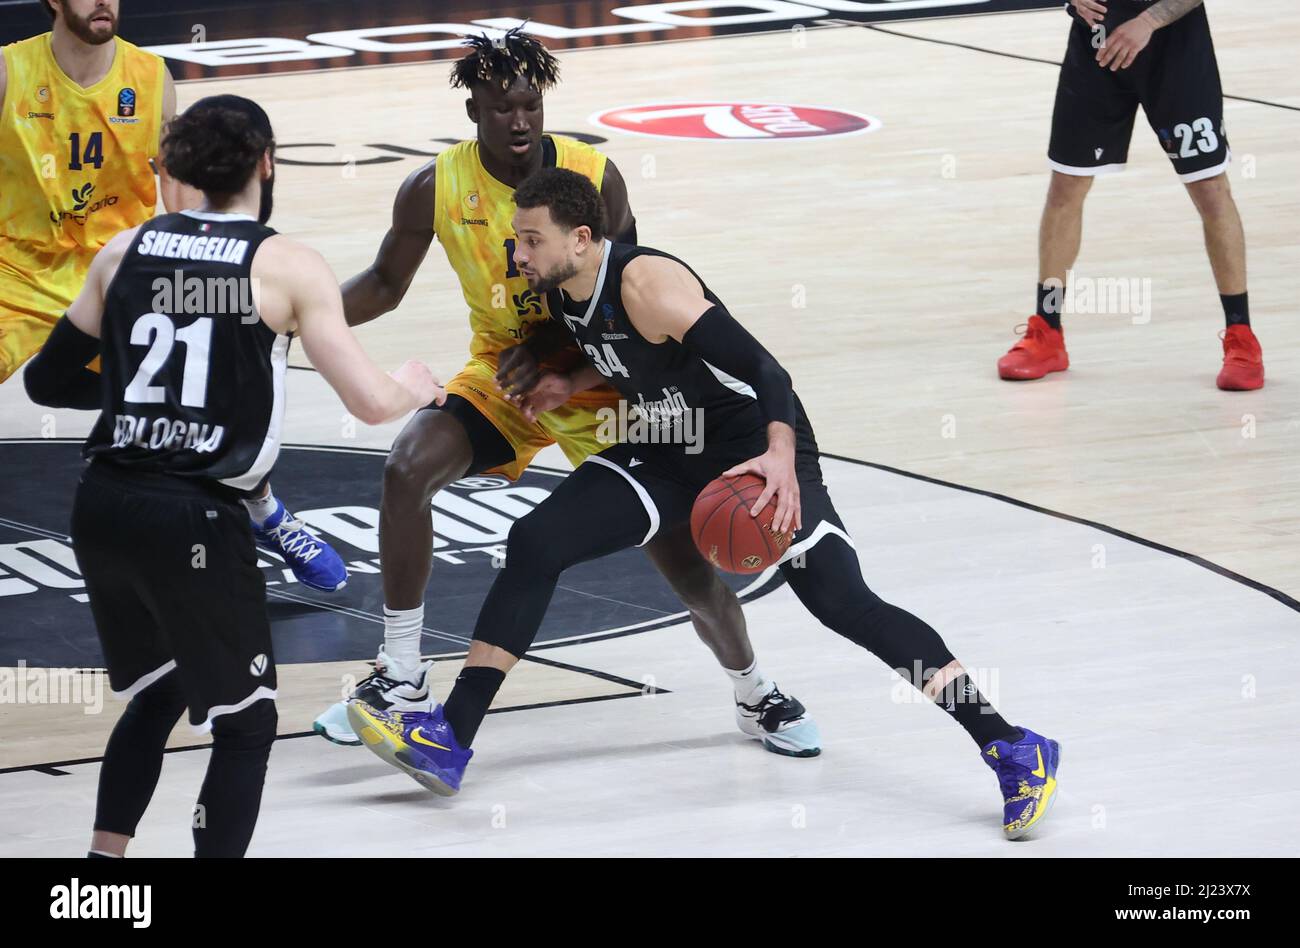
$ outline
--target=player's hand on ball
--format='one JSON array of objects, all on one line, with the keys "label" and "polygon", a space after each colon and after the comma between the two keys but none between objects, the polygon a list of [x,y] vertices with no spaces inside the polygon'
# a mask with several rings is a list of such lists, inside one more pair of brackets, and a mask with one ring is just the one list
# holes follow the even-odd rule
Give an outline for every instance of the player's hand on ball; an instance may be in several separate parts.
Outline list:
[{"label": "player's hand on ball", "polygon": [[500,356],[495,381],[498,386],[508,397],[526,394],[537,384],[542,374],[536,358],[528,348],[521,344],[503,350]]},{"label": "player's hand on ball", "polygon": [[1124,23],[1110,33],[1097,55],[1097,61],[1102,68],[1109,68],[1112,72],[1128,68],[1149,43],[1155,28],[1144,13]]},{"label": "player's hand on ball", "polygon": [[446,394],[439,381],[432,373],[428,366],[416,360],[409,360],[389,374],[395,380],[418,396],[421,406],[433,402],[441,405],[445,402]]},{"label": "player's hand on ball", "polygon": [[1088,26],[1094,27],[1101,22],[1106,12],[1106,0],[1071,0],[1071,3]]},{"label": "player's hand on ball", "polygon": [[750,510],[750,515],[756,517],[774,497],[776,502],[776,512],[772,521],[773,528],[781,533],[795,533],[802,527],[798,480],[795,473],[793,449],[773,446],[766,453],[723,472],[722,477],[733,477],[750,472],[764,479],[767,485]]},{"label": "player's hand on ball", "polygon": [[557,408],[566,403],[572,394],[572,382],[566,373],[545,372],[540,374],[533,386],[525,393],[517,395],[507,395],[508,399],[519,407],[529,422],[534,422],[539,414]]}]

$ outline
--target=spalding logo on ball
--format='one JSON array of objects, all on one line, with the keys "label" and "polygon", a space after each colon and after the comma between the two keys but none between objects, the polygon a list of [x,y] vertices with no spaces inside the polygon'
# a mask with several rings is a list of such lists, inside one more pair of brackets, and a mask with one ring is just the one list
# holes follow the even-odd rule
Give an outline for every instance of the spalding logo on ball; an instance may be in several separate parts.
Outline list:
[{"label": "spalding logo on ball", "polygon": [[737,574],[752,574],[761,572],[779,561],[789,547],[793,534],[776,531],[772,524],[776,511],[776,502],[771,500],[756,518],[748,512],[766,487],[764,479],[752,474],[744,474],[733,478],[718,478],[708,484],[697,497],[692,509],[691,528],[693,538],[702,555],[718,568]]}]

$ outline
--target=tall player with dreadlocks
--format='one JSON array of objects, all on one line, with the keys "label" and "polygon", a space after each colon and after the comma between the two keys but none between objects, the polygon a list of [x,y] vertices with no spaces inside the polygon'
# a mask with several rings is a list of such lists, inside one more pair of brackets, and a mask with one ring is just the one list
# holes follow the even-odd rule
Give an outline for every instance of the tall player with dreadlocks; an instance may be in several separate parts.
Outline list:
[{"label": "tall player with dreadlocks", "polygon": [[[352,694],[377,708],[428,710],[427,664],[419,662],[425,591],[431,574],[433,537],[429,502],[436,492],[462,477],[491,472],[516,480],[541,448],[557,443],[574,466],[608,447],[597,438],[598,409],[617,406],[619,395],[608,385],[592,390],[530,422],[502,389],[526,391],[541,372],[568,371],[584,359],[572,343],[559,350],[550,335],[564,330],[548,318],[545,301],[514,265],[513,189],[542,167],[563,167],[588,177],[600,191],[612,235],[635,243],[635,225],[622,175],[600,151],[571,138],[543,133],[543,94],[557,83],[559,64],[543,45],[515,29],[490,40],[486,35],[467,39],[469,53],[455,64],[450,84],[468,90],[467,115],[477,128],[477,138],[457,144],[408,176],[396,194],[391,225],[371,266],[342,285],[348,325],[367,323],[399,305],[436,235],[461,283],[473,333],[470,362],[446,387],[446,403],[417,412],[394,443],[385,468],[380,525],[380,546],[385,602],[385,640],[373,673]],[[738,726],[772,752],[805,758],[820,753],[818,728],[798,701],[781,693],[758,669],[737,598],[698,553],[685,525],[646,544],[646,552],[688,609],[697,632],[733,680]],[[445,714],[467,731],[483,716],[505,676],[494,667],[466,667]],[[314,730],[337,743],[358,744],[341,701],[316,719]]]}]

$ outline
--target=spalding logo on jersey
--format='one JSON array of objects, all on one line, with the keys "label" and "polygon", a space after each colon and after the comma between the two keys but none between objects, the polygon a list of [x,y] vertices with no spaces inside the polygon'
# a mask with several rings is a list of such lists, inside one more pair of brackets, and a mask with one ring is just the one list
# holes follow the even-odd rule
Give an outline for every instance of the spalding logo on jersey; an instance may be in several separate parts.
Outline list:
[{"label": "spalding logo on jersey", "polygon": [[[278,494],[313,531],[330,543],[349,566],[348,585],[336,594],[323,594],[302,586],[276,557],[259,551],[273,629],[275,658],[279,664],[371,659],[382,636],[383,591],[379,566],[378,523],[385,452],[350,449],[284,449],[274,471]],[[7,474],[0,499],[0,666],[97,667],[103,663],[84,585],[66,530],[80,469],[80,441],[0,442],[0,463]],[[496,476],[468,477],[441,492],[434,500],[434,576],[428,588],[422,649],[427,655],[465,651],[481,605],[504,560],[509,528],[550,494],[566,474],[533,468],[515,483]],[[684,620],[681,605],[641,551],[630,550],[567,571],[546,617],[538,642],[654,628]],[[746,589],[754,577],[723,577],[739,589]],[[260,674],[254,657],[249,674]],[[774,589],[779,580],[760,588]]]},{"label": "spalding logo on jersey", "polygon": [[628,106],[606,110],[592,115],[589,119],[594,125],[638,135],[688,139],[765,141],[860,134],[877,130],[884,124],[873,117],[837,109],[774,103],[684,102]]}]

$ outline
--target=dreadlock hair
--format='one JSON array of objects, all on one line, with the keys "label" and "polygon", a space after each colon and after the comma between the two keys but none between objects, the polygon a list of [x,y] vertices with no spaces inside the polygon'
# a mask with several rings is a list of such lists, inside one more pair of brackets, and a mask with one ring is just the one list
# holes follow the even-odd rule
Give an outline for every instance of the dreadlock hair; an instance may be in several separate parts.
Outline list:
[{"label": "dreadlock hair", "polygon": [[522,25],[508,31],[497,39],[490,38],[485,34],[467,37],[464,43],[471,51],[455,63],[451,74],[450,83],[453,88],[473,89],[476,85],[487,84],[498,86],[504,93],[521,78],[535,91],[541,94],[554,86],[559,79],[559,64],[556,58],[537,40],[521,32]]}]

